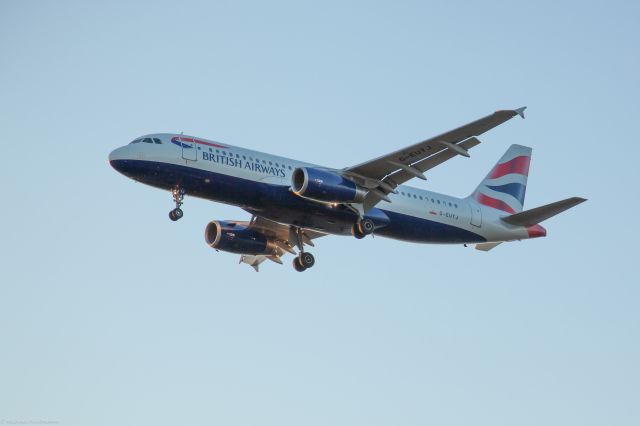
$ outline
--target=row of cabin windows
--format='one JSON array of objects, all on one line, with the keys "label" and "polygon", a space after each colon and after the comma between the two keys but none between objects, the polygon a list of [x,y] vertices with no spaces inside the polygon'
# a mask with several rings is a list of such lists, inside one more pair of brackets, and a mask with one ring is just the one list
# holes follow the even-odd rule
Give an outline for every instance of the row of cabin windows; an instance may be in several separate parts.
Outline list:
[{"label": "row of cabin windows", "polygon": [[131,142],[131,144],[140,143],[149,143],[153,144],[153,143],[157,144],[161,144],[162,143],[160,139],[156,138],[139,138],[141,139],[137,139]]},{"label": "row of cabin windows", "polygon": [[[234,157],[238,159],[242,158],[243,160],[247,161],[254,162],[254,158],[249,156],[244,155],[234,154],[230,152],[222,151],[215,148],[215,153],[233,158]],[[281,164],[276,162],[275,163],[271,161],[267,161],[263,159],[261,160],[256,157],[255,162],[277,167],[288,168],[289,170],[293,170],[293,167],[290,165]],[[209,148],[209,152],[213,153],[214,151],[212,148]],[[197,148],[200,149],[200,147]]]},{"label": "row of cabin windows", "polygon": [[439,200],[437,199],[427,197],[419,196],[415,195],[417,194],[413,194],[402,192],[400,192],[401,195],[406,196],[410,198],[412,197],[415,199],[423,200],[428,201],[426,202],[431,201],[432,203],[452,207],[458,208],[458,207],[457,203],[453,203]]},{"label": "row of cabin windows", "polygon": [[[428,197],[418,196],[415,194],[411,194],[403,192],[400,192],[401,195],[416,199],[430,201],[433,203],[442,204],[446,206],[458,208],[457,203],[454,203],[437,200],[433,198],[429,199]],[[246,161],[254,162],[253,157],[248,157],[244,155],[235,154],[217,149],[215,149],[215,153],[233,158],[234,156],[239,159],[241,158]],[[286,168],[293,170],[292,165],[281,165],[276,162],[261,160],[256,157],[255,162],[264,164],[266,165],[267,163],[271,166]],[[138,143],[149,143],[162,144],[161,140],[157,138],[140,138],[142,139],[137,139],[131,142],[131,144]],[[209,152],[214,153],[213,149],[209,147]],[[201,148],[199,145],[198,147],[199,151]]]},{"label": "row of cabin windows", "polygon": [[[433,203],[442,204],[446,206],[458,208],[457,203],[454,203],[437,200],[433,198],[429,199],[428,197],[418,196],[415,194],[411,194],[403,192],[400,192],[401,195],[416,199],[430,201]],[[254,162],[253,157],[248,157],[244,155],[235,154],[217,149],[215,149],[215,153],[233,158],[234,156],[239,159],[241,158],[246,161]],[[256,157],[255,162],[277,167],[288,168],[289,170],[293,170],[291,165],[280,164],[276,162],[261,160]],[[131,142],[131,144],[138,143],[149,143],[162,144],[161,140],[157,138],[140,138],[142,139],[137,139]],[[213,149],[209,147],[209,152],[214,153]],[[199,151],[201,148],[199,145],[198,147]]]}]

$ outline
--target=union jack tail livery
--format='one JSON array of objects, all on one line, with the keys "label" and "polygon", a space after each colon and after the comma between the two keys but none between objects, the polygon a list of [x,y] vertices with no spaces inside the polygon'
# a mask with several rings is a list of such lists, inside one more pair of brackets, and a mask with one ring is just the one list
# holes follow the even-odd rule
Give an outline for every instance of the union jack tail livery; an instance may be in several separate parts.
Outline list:
[{"label": "union jack tail livery", "polygon": [[506,152],[472,194],[472,198],[482,205],[504,211],[512,214],[521,212],[523,208],[532,150],[532,148],[513,144]]}]

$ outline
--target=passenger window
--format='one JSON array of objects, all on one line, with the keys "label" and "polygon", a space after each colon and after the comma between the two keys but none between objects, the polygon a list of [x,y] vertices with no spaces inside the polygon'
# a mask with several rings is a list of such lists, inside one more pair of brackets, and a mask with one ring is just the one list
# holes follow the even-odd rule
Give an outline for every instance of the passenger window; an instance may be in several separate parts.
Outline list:
[{"label": "passenger window", "polygon": [[440,200],[437,200],[437,204],[440,204]]}]

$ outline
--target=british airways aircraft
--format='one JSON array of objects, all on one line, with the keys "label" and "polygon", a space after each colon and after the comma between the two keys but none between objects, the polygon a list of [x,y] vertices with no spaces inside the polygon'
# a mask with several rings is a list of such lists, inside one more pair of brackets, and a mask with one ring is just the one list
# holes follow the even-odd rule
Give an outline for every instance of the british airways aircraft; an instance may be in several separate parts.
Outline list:
[{"label": "british airways aircraft", "polygon": [[140,137],[110,153],[110,165],[128,178],[171,192],[176,207],[168,214],[174,222],[183,216],[182,206],[185,194],[237,206],[253,215],[250,221],[212,221],[205,228],[205,242],[214,249],[239,254],[241,263],[246,263],[258,271],[259,265],[267,259],[282,264],[281,257],[288,252],[294,255],[293,267],[300,272],[312,267],[316,259],[304,246],[314,246],[314,239],[327,235],[351,235],[359,239],[372,234],[415,243],[476,244],[477,249],[487,251],[504,242],[547,236],[541,222],[586,200],[574,197],[524,211],[523,207],[532,148],[513,144],[468,198],[459,198],[402,185],[413,178],[426,180],[425,172],[456,156],[469,157],[468,150],[481,143],[476,137],[518,115],[524,118],[524,109],[502,110],[443,134],[357,165],[340,169],[325,167],[182,134],[153,134]]}]

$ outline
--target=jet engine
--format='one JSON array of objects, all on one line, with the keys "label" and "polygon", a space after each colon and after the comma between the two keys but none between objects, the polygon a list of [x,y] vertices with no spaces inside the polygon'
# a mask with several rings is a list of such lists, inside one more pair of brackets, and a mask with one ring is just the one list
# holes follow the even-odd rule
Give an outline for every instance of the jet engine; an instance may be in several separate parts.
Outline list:
[{"label": "jet engine", "polygon": [[207,226],[205,230],[205,241],[209,246],[218,250],[239,254],[250,255],[277,255],[278,249],[276,245],[263,234],[249,228],[243,224],[229,221],[212,221]]},{"label": "jet engine", "polygon": [[367,193],[366,190],[358,186],[353,182],[335,173],[327,170],[305,167],[295,169],[292,175],[292,182],[291,189],[297,195],[317,201],[329,203],[359,203],[363,201]]}]

